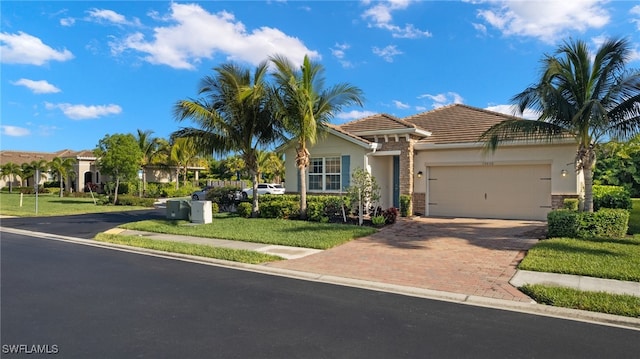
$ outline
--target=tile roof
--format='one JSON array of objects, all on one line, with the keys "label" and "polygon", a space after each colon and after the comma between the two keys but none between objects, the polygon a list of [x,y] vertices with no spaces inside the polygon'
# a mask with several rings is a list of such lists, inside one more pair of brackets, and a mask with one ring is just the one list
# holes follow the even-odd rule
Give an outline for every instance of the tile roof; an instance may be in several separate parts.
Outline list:
[{"label": "tile roof", "polygon": [[386,114],[376,114],[364,118],[340,125],[339,128],[347,132],[354,133],[360,133],[372,131],[397,130],[417,127],[413,124],[409,123],[390,115]]},{"label": "tile roof", "polygon": [[13,163],[20,165],[24,163],[28,163],[41,160],[50,161],[56,157],[68,158],[69,157],[75,158],[80,157],[95,157],[92,151],[87,150],[79,151],[74,151],[67,149],[51,153],[47,152],[10,151],[0,151],[0,164]]},{"label": "tile roof", "polygon": [[460,104],[454,104],[404,118],[404,121],[411,123],[432,133],[432,136],[425,138],[419,142],[425,143],[446,144],[453,143],[462,143],[477,142],[481,134],[493,125],[509,119],[517,119],[517,117]]}]

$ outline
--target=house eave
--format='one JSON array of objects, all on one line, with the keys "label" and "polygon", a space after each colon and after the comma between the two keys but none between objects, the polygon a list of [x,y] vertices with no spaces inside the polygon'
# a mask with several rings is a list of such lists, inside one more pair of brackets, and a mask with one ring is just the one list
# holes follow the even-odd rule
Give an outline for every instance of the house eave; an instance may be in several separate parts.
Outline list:
[{"label": "house eave", "polygon": [[[467,142],[465,143],[448,143],[444,144],[430,143],[417,143],[413,146],[415,150],[449,149],[470,148],[481,148],[485,147],[485,142]],[[560,145],[575,144],[575,140],[571,138],[560,139],[550,142],[530,141],[513,141],[501,143],[499,147],[535,146]]]},{"label": "house eave", "polygon": [[402,129],[377,130],[354,132],[355,135],[360,136],[374,136],[395,135],[400,135],[413,134],[422,137],[428,137],[432,135],[432,133],[428,131],[415,128],[406,128]]}]

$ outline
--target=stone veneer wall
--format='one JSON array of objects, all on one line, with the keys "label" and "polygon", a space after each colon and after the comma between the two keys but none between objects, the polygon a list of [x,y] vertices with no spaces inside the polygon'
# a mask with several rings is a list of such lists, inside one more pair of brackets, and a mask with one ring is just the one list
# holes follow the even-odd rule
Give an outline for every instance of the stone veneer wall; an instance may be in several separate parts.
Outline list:
[{"label": "stone veneer wall", "polygon": [[414,146],[416,139],[410,138],[408,142],[405,136],[399,136],[397,142],[394,137],[389,137],[388,142],[380,142],[383,144],[381,151],[387,151],[400,150],[399,162],[400,168],[400,195],[411,195],[413,192],[414,180],[413,176],[414,158]]},{"label": "stone veneer wall", "polygon": [[426,201],[426,193],[413,193],[412,198],[412,206],[413,212],[411,212],[415,215],[425,215]]},{"label": "stone veneer wall", "polygon": [[552,195],[552,209],[559,209],[563,208],[564,204],[564,199],[568,198],[572,198],[576,199],[580,197],[576,194],[555,194],[557,195]]}]

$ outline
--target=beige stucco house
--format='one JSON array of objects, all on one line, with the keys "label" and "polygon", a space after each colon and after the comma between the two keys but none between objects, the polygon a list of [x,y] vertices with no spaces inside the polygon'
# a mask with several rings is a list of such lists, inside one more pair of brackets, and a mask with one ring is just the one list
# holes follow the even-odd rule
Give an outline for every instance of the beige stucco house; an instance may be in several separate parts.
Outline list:
[{"label": "beige stucco house", "polygon": [[[88,184],[102,184],[109,181],[109,177],[101,175],[99,168],[96,165],[96,158],[92,151],[88,150],[79,151],[65,150],[54,152],[3,151],[0,151],[0,166],[10,162],[19,165],[36,161],[44,160],[49,162],[55,157],[76,159],[72,174],[66,183],[71,186],[72,190],[77,192],[86,190]],[[168,183],[176,181],[177,177],[176,166],[165,168],[157,166],[148,166],[145,169],[146,182]],[[13,186],[18,187],[24,184],[28,186],[34,186],[33,178],[27,178],[23,179],[18,176],[12,183]],[[53,180],[53,175],[50,173],[42,173],[40,179],[40,184]],[[198,181],[199,173],[205,167],[189,166],[188,169],[195,172],[195,180]],[[0,187],[6,187],[10,178],[1,177],[0,180]]]},{"label": "beige stucco house", "polygon": [[[582,191],[582,175],[574,170],[576,143],[571,139],[542,144],[523,141],[504,144],[494,153],[483,151],[483,143],[478,141],[481,134],[492,125],[514,117],[460,104],[456,104],[400,119],[382,113],[340,125],[330,125],[325,136],[309,148],[311,163],[307,173],[308,194],[339,194],[348,187],[354,170],[360,167],[372,174],[381,188],[381,208],[398,207],[400,195],[411,195],[413,214],[429,216],[466,217],[544,220],[551,209],[561,207],[565,198],[578,198]],[[299,192],[298,172],[294,161],[286,161],[286,192]],[[295,143],[282,146],[286,159],[295,158]]]}]

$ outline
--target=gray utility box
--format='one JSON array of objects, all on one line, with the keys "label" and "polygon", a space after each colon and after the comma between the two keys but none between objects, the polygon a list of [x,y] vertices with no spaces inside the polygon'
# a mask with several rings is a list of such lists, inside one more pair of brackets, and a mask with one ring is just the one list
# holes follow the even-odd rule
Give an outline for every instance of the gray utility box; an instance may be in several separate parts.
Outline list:
[{"label": "gray utility box", "polygon": [[212,223],[212,201],[191,201],[191,223],[204,224]]},{"label": "gray utility box", "polygon": [[181,199],[179,200],[168,200],[166,203],[166,213],[167,219],[182,220],[189,220],[191,212],[190,200]]}]

